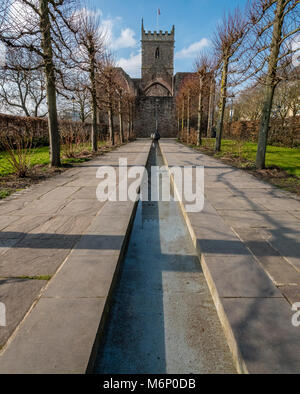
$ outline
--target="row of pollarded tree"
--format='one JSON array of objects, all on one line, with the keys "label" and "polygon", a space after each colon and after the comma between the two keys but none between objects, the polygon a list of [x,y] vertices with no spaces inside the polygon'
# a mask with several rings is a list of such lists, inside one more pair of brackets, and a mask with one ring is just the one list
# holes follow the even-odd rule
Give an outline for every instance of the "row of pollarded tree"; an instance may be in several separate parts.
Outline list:
[{"label": "row of pollarded tree", "polygon": [[208,135],[211,135],[214,106],[214,81],[216,81],[216,95],[218,99],[218,109],[216,125],[216,137],[215,150],[220,151],[221,147],[226,105],[229,98],[239,94],[239,91],[246,91],[249,86],[260,85],[262,90],[262,95],[260,115],[260,122],[256,163],[258,169],[264,169],[267,143],[275,91],[278,85],[288,70],[299,64],[296,60],[300,45],[295,45],[295,39],[300,30],[300,0],[250,0],[242,13],[238,8],[224,17],[222,22],[218,24],[213,39],[213,51],[201,53],[196,62],[196,72],[182,83],[177,99],[178,122],[182,121],[182,128],[186,118],[187,133],[190,133],[190,118],[191,112],[197,112],[198,123],[197,130],[197,144],[201,146],[201,136],[207,131],[202,128],[202,120],[205,109],[203,98],[209,96],[211,101],[206,110],[208,114]]},{"label": "row of pollarded tree", "polygon": [[[182,82],[179,91],[176,96],[177,120],[178,128],[178,132],[186,130],[189,137],[192,127],[196,129],[197,133],[197,145],[202,145],[202,137],[205,135],[210,136],[214,136],[214,128],[213,128],[215,108],[215,77],[213,72],[208,66],[209,57],[204,54],[201,58],[201,67],[198,58],[196,62],[197,71],[186,76]],[[205,61],[207,66],[203,67]]]},{"label": "row of pollarded tree", "polygon": [[124,141],[124,125],[126,120],[129,135],[132,131],[133,103],[133,92],[124,75],[116,70],[112,56],[107,50],[105,33],[100,30],[101,23],[96,13],[84,7],[79,8],[79,2],[72,0],[39,0],[35,1],[21,0],[3,0],[0,5],[0,41],[6,50],[6,56],[0,65],[0,100],[10,108],[20,109],[25,116],[48,116],[51,166],[60,166],[60,137],[58,121],[58,113],[61,108],[72,107],[80,114],[80,119],[84,122],[89,116],[92,120],[91,140],[93,152],[98,150],[98,112],[107,113],[111,143],[114,144],[114,120],[117,114],[121,142]]}]

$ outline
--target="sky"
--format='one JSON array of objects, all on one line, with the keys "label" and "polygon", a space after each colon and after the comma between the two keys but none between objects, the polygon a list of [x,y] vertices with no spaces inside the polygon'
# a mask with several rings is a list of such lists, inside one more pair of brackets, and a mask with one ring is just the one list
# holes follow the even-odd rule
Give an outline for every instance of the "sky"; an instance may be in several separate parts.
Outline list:
[{"label": "sky", "polygon": [[141,63],[140,49],[141,29],[141,20],[144,19],[145,30],[157,30],[157,10],[160,9],[159,24],[159,30],[171,30],[174,23],[175,27],[175,72],[187,72],[193,70],[194,62],[197,55],[202,48],[209,48],[216,24],[221,21],[224,13],[239,6],[242,10],[248,0],[124,0],[88,0],[87,7],[100,15],[103,29],[106,33],[110,48],[114,54],[118,65],[122,67],[131,77],[139,78]]}]

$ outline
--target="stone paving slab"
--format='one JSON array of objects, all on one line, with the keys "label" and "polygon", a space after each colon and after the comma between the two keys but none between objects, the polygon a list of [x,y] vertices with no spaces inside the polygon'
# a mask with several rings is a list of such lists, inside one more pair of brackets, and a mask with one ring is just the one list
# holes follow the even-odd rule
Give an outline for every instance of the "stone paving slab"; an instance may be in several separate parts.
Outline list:
[{"label": "stone paving slab", "polygon": [[292,325],[292,315],[291,304],[300,301],[299,275],[300,271],[299,220],[300,200],[291,195],[263,182],[244,172],[224,164],[219,161],[180,144],[173,140],[161,140],[160,145],[166,164],[180,166],[203,165],[205,169],[205,203],[203,211],[198,213],[187,213],[184,206],[185,202],[181,204],[183,213],[192,238],[200,256],[202,267],[208,283],[238,371],[242,373],[300,373],[300,330]]},{"label": "stone paving slab", "polygon": [[16,328],[27,312],[35,300],[37,295],[47,283],[45,280],[18,279],[14,278],[9,278],[5,279],[0,279],[0,301],[6,305],[6,321],[7,327],[0,327],[0,349],[6,342],[10,336],[12,331]]},{"label": "stone paving slab", "polygon": [[290,308],[287,308],[287,302],[283,299],[266,298],[236,299],[229,299],[225,298],[222,301],[225,313],[234,333],[235,340],[238,345],[241,356],[246,366],[248,372],[252,373],[267,374],[299,374],[300,368],[299,345],[299,328],[293,327],[291,323],[291,315]]},{"label": "stone paving slab", "polygon": [[104,307],[104,298],[42,298],[27,318],[14,339],[0,358],[0,374],[14,374],[18,373],[23,374],[75,374],[82,373],[86,370],[98,328],[99,322],[97,317],[102,315]]},{"label": "stone paving slab", "polygon": [[211,255],[205,256],[205,262],[217,289],[218,289],[219,297],[228,298],[282,298],[282,294],[272,283],[266,275],[264,271],[256,262],[252,256],[229,256],[225,254],[224,256],[216,255]]},{"label": "stone paving slab", "polygon": [[16,238],[22,238],[35,229],[51,220],[52,216],[51,215],[45,216],[40,215],[36,217],[34,211],[30,217],[30,215],[21,217],[11,217],[11,222],[7,222],[5,228],[0,233],[0,238],[3,239],[15,237]]},{"label": "stone paving slab", "polygon": [[80,237],[78,236],[72,237],[66,240],[58,236],[46,239],[39,239],[27,237],[21,241],[15,244],[1,256],[0,267],[0,277],[40,276],[45,275],[53,275],[68,255]]},{"label": "stone paving slab", "polygon": [[12,222],[17,220],[19,218],[17,217],[11,218],[13,217],[9,216],[1,215],[0,218],[0,231],[4,228],[11,224],[12,224]]},{"label": "stone paving slab", "polygon": [[68,239],[69,235],[80,235],[85,232],[88,227],[94,218],[93,216],[79,216],[75,215],[71,216],[62,216],[61,215],[51,218],[45,223],[44,223],[39,226],[34,228],[28,235],[32,239],[36,238],[40,239],[44,239],[51,238],[56,235],[59,235],[63,239]]},{"label": "stone paving slab", "polygon": [[238,232],[240,238],[251,251],[252,253],[257,259],[274,282],[276,286],[291,285],[300,284],[300,272],[296,271],[294,267],[282,256],[276,248],[277,242],[274,248],[270,243],[266,241],[268,234],[265,230],[253,229],[239,229]]},{"label": "stone paving slab", "polygon": [[107,297],[111,286],[111,282],[117,267],[119,256],[116,254],[112,256],[103,256],[105,255],[86,257],[71,255],[66,263],[65,263],[54,281],[51,281],[44,293],[42,297],[51,298],[74,298],[78,297],[87,298]]},{"label": "stone paving slab", "polygon": [[[12,197],[0,204],[0,211],[5,213],[5,219],[0,220],[0,301],[7,299],[8,307],[19,308],[15,314],[14,324],[9,324],[4,331],[0,326],[0,346],[4,346],[0,355],[0,373],[85,373],[93,357],[94,347],[97,342],[98,328],[106,316],[107,302],[128,237],[128,228],[134,215],[136,203],[107,203],[108,212],[105,212],[105,204],[98,201],[96,197],[96,188],[99,182],[96,178],[96,171],[101,166],[109,164],[118,167],[119,158],[128,157],[128,161],[133,165],[145,165],[150,147],[150,141],[142,140],[120,147],[115,151],[72,169],[39,185],[35,185],[20,195]],[[21,282],[16,289],[13,283],[23,276],[28,276],[37,278]],[[15,332],[15,329],[29,309],[37,301],[36,305]],[[40,276],[53,276],[49,282],[38,280]],[[23,292],[24,300],[18,303],[15,295]],[[89,197],[85,198],[84,193],[85,187]]]}]

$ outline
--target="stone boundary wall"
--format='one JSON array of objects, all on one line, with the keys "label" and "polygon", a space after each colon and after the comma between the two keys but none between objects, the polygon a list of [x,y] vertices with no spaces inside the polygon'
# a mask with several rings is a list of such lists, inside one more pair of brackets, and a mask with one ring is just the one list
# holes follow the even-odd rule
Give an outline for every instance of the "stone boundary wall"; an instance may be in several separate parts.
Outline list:
[{"label": "stone boundary wall", "polygon": [[145,97],[136,98],[136,114],[134,122],[134,128],[137,136],[145,138],[149,137],[155,132],[156,124],[156,109],[157,107],[158,121],[158,129],[162,138],[173,138],[177,137],[175,111],[175,101],[173,97]]}]

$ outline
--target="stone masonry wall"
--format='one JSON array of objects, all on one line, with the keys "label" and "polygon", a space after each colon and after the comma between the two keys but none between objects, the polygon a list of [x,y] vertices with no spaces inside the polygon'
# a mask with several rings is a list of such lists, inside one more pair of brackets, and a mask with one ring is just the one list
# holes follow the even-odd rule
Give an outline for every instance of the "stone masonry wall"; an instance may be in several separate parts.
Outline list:
[{"label": "stone masonry wall", "polygon": [[158,129],[162,138],[175,138],[177,134],[175,116],[175,103],[173,97],[141,97],[136,99],[136,115],[134,125],[135,134],[139,137],[146,138],[151,136],[151,134],[155,132],[156,122],[156,108],[157,106],[158,122]]}]

